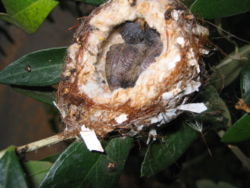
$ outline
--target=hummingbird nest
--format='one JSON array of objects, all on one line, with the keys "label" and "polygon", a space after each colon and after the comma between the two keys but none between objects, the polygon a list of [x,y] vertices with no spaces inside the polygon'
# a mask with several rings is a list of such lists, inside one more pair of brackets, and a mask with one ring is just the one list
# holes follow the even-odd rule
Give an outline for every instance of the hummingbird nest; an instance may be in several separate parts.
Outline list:
[{"label": "hummingbird nest", "polygon": [[200,84],[200,56],[206,51],[203,47],[208,35],[208,30],[197,23],[194,17],[183,4],[175,0],[110,0],[97,8],[86,18],[82,22],[74,36],[74,42],[68,49],[61,81],[59,85],[55,104],[58,108],[64,122],[67,126],[66,130],[75,130],[78,134],[85,130],[91,131],[101,138],[113,131],[117,131],[123,135],[136,135],[146,128],[153,124],[159,126],[172,120],[185,110],[199,113],[207,109],[203,103],[186,103],[192,94],[199,90]]}]

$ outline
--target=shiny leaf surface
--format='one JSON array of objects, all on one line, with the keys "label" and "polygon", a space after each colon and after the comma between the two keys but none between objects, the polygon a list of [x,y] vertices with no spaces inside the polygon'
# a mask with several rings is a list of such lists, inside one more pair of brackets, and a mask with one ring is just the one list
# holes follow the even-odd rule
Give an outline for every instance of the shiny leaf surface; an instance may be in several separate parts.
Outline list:
[{"label": "shiny leaf surface", "polygon": [[41,182],[52,165],[52,163],[45,161],[29,161],[24,164],[27,172],[28,172],[28,179],[31,181],[32,185],[34,188],[38,188]]},{"label": "shiny leaf surface", "polygon": [[52,167],[46,176],[41,185],[42,188],[49,187],[88,187],[88,186],[101,188],[106,187],[112,187],[116,181],[120,174],[124,166],[127,157],[132,146],[132,138],[116,138],[109,141],[106,145],[105,149],[105,153],[90,152],[82,142],[77,142],[72,144],[61,154]]},{"label": "shiny leaf surface", "polygon": [[38,101],[48,104],[52,105],[55,100],[55,92],[46,88],[31,88],[27,87],[23,88],[13,87],[15,91],[16,91],[22,94],[33,98]]},{"label": "shiny leaf surface", "polygon": [[24,188],[28,187],[25,179],[25,175],[17,157],[15,151],[15,147],[11,146],[4,151],[3,150],[2,156],[0,159],[0,187],[3,188],[13,188],[11,187],[20,188]]},{"label": "shiny leaf surface", "polygon": [[197,138],[198,134],[196,131],[191,128],[187,126],[182,126],[179,130],[169,135],[164,137],[161,143],[152,143],[148,148],[145,155],[141,168],[141,176],[151,176],[159,172],[175,162],[187,149],[193,141]]},{"label": "shiny leaf surface", "polygon": [[197,16],[202,17],[207,19],[211,19],[224,17],[231,16],[243,13],[250,11],[250,1],[248,0],[239,0],[241,1],[235,0],[196,0],[191,6],[191,12]]},{"label": "shiny leaf surface", "polygon": [[1,71],[0,72],[0,83],[7,84],[17,85],[30,86],[46,86],[55,84],[59,82],[60,78],[60,74],[62,70],[62,66],[64,57],[65,56],[66,48],[49,48],[51,49],[46,49],[33,52],[22,57],[11,64]]},{"label": "shiny leaf surface", "polygon": [[239,142],[244,141],[250,139],[250,116],[249,114],[245,114],[237,121],[227,130],[222,138],[222,142],[230,143],[235,142]]},{"label": "shiny leaf surface", "polygon": [[1,13],[0,15],[0,19],[2,19],[11,23],[15,24],[30,33],[35,32],[38,28],[43,22],[50,12],[57,6],[58,2],[54,0],[2,0],[2,2],[7,12],[8,13]]}]

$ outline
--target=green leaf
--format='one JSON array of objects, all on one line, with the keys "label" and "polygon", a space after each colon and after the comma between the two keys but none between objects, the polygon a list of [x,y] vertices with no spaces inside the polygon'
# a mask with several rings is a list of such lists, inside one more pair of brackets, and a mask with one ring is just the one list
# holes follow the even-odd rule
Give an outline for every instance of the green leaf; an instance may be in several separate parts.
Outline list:
[{"label": "green leaf", "polygon": [[242,69],[246,63],[247,62],[249,61],[250,53],[250,45],[247,45],[228,55],[225,59],[221,61],[222,62],[215,67],[214,66],[214,71],[210,79],[211,84],[214,85],[217,90],[220,90],[228,86],[229,85],[239,76]]},{"label": "green leaf", "polygon": [[241,95],[245,103],[249,106],[250,106],[250,58],[249,58],[247,63],[245,65],[241,73]]},{"label": "green leaf", "polygon": [[176,132],[164,137],[162,143],[152,143],[148,148],[145,155],[141,168],[141,176],[151,176],[159,172],[175,162],[187,149],[196,138],[197,138],[198,134],[197,132],[188,126],[182,126],[181,129]]},{"label": "green leaf", "polygon": [[28,173],[28,178],[31,182],[34,188],[38,188],[41,182],[52,165],[52,163],[44,161],[29,161],[25,163],[26,170]]},{"label": "green leaf", "polygon": [[230,183],[219,181],[221,182],[215,183],[213,181],[206,179],[200,179],[202,180],[198,180],[196,183],[197,188],[236,188],[236,186],[229,184]]},{"label": "green leaf", "polygon": [[250,140],[250,116],[249,114],[245,114],[238,120],[227,130],[222,138],[222,142],[231,143],[239,142],[248,140],[249,138]]},{"label": "green leaf", "polygon": [[0,72],[0,83],[7,84],[17,85],[32,86],[47,86],[55,84],[59,82],[62,69],[63,60],[65,55],[66,48],[53,48],[36,51],[22,57],[11,64],[1,71]]},{"label": "green leaf", "polygon": [[2,2],[7,12],[7,14],[3,13],[0,14],[0,18],[17,25],[18,26],[31,33],[36,31],[41,24],[51,11],[57,6],[58,2],[53,0],[2,0]]},{"label": "green leaf", "polygon": [[6,149],[3,155],[0,159],[0,187],[3,188],[13,188],[11,187],[20,188],[26,188],[27,186],[25,179],[23,170],[19,162],[19,160],[15,152],[15,147],[11,146],[10,147]]},{"label": "green leaf", "polygon": [[243,13],[250,11],[250,1],[248,0],[201,0],[196,0],[191,6],[190,10],[194,15],[208,19],[211,19],[224,17],[231,16]]},{"label": "green leaf", "polygon": [[183,3],[188,7],[192,4],[194,4],[192,3],[196,0],[182,0]]},{"label": "green leaf", "polygon": [[75,1],[79,1],[87,4],[96,5],[96,6],[101,4],[107,1],[108,0],[77,0]]},{"label": "green leaf", "polygon": [[124,167],[125,162],[132,146],[132,138],[115,138],[108,142],[105,148],[105,154],[94,152],[90,152],[82,142],[78,143],[77,142],[70,145],[60,156],[56,161],[46,176],[41,185],[41,188],[50,187],[90,187],[101,187],[99,188],[111,187],[115,183],[121,172]]},{"label": "green leaf", "polygon": [[34,99],[44,103],[52,105],[55,100],[55,92],[51,90],[49,88],[45,88],[39,87],[41,88],[23,87],[21,88],[17,87],[13,87],[15,91],[16,91],[24,95],[34,98]]},{"label": "green leaf", "polygon": [[57,154],[54,154],[47,156],[46,157],[41,160],[44,161],[45,161],[53,163],[57,160],[60,155],[60,153],[55,153]]},{"label": "green leaf", "polygon": [[209,123],[210,124],[214,127],[218,125],[221,129],[221,127],[231,126],[231,116],[228,108],[223,100],[219,95],[217,91],[213,86],[209,85],[205,87],[205,89],[200,92],[197,97],[203,102],[205,103],[208,108],[208,110],[201,114],[199,114],[195,117],[205,123]]}]

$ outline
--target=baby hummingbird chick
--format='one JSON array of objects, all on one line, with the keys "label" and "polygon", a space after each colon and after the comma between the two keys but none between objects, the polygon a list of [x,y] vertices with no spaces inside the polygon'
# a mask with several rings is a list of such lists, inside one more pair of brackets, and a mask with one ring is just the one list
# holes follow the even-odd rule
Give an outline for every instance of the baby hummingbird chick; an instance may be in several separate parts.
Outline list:
[{"label": "baby hummingbird chick", "polygon": [[145,51],[143,46],[140,47],[135,45],[128,44],[124,43],[126,44],[118,44],[111,46],[111,47],[107,54],[106,63],[106,72],[107,80],[109,84],[111,90],[114,90],[121,87],[124,88],[133,87],[140,73],[141,66],[140,65],[143,60],[144,52]]},{"label": "baby hummingbird chick", "polygon": [[121,33],[122,37],[126,43],[112,45],[107,53],[106,58],[106,64],[105,68],[107,80],[110,88],[112,90],[119,88],[124,88],[133,87],[141,72],[145,70],[154,60],[155,56],[159,55],[161,51],[161,45],[156,45],[159,43],[161,44],[159,34],[155,30],[148,28],[144,29],[139,23],[135,22],[127,22],[122,26]]}]

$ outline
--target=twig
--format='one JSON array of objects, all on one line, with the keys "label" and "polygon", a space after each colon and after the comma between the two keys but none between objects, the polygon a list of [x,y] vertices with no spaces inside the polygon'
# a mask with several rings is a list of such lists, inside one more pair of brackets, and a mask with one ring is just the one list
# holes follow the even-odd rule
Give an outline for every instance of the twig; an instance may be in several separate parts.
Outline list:
[{"label": "twig", "polygon": [[246,156],[237,146],[229,145],[228,144],[228,148],[232,149],[231,150],[235,155],[242,163],[243,167],[244,165],[250,172],[250,158],[246,157]]},{"label": "twig", "polygon": [[[241,151],[239,147],[232,145],[228,144],[227,146],[234,154],[241,162],[244,167],[246,167],[250,172],[250,158],[249,158]],[[225,132],[223,131],[219,131],[218,134],[221,139],[222,137],[223,136]]]},{"label": "twig", "polygon": [[232,37],[242,42],[245,42],[246,44],[250,44],[250,41],[243,39],[225,30],[220,26],[217,25],[212,23],[212,22],[205,20],[201,20],[209,24],[214,27],[218,30],[220,30],[219,34],[220,33],[223,32]]},{"label": "twig", "polygon": [[34,151],[46,146],[54,145],[60,142],[71,139],[75,138],[75,136],[68,136],[66,137],[61,133],[50,137],[48,137],[34,142],[21,146],[17,147],[17,151],[18,153],[22,153]]}]

